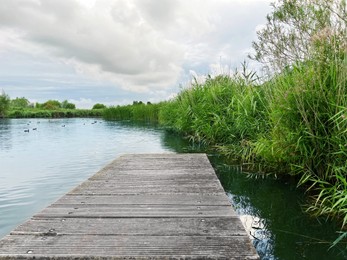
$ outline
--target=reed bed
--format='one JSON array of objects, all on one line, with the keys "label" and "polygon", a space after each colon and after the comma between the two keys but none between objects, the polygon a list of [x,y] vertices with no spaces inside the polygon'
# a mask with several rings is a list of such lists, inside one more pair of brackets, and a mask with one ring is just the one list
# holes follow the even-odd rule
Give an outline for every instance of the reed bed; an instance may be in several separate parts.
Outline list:
[{"label": "reed bed", "polygon": [[224,155],[236,159],[258,173],[280,176],[292,176],[298,184],[306,187],[312,199],[307,209],[313,215],[340,218],[342,232],[339,241],[347,237],[347,53],[346,30],[346,1],[339,0],[329,1],[325,0],[313,1],[281,1],[273,5],[274,11],[267,17],[268,23],[265,28],[258,33],[258,42],[253,43],[256,53],[254,59],[261,62],[269,69],[270,77],[261,82],[254,80],[254,73],[236,73],[231,76],[221,75],[213,78],[208,77],[204,84],[195,83],[181,91],[176,98],[159,104],[152,116],[147,115],[152,113],[146,105],[135,105],[107,109],[109,118],[121,120],[126,119],[130,120],[159,121],[161,125],[187,136],[193,141],[202,143],[216,147]]},{"label": "reed bed", "polygon": [[[214,79],[209,79],[203,84],[195,84],[191,87],[184,90],[174,99],[162,106],[159,113],[159,123],[189,136],[192,141],[202,142],[217,147],[224,155],[235,158],[262,173],[286,176],[290,175],[297,179],[298,185],[304,185],[312,196],[312,203],[307,207],[308,211],[317,216],[335,217],[341,220],[342,229],[347,228],[347,77],[347,64],[345,56],[334,52],[323,61],[317,59],[299,63],[262,84],[254,84],[241,77],[218,76]],[[341,236],[347,237],[344,231]]]},{"label": "reed bed", "polygon": [[137,103],[132,105],[116,106],[105,109],[103,115],[104,119],[109,120],[126,121],[124,120],[139,121],[157,123],[158,119],[159,110],[163,103],[155,104],[149,104],[151,103],[145,104],[141,103],[139,104]]}]

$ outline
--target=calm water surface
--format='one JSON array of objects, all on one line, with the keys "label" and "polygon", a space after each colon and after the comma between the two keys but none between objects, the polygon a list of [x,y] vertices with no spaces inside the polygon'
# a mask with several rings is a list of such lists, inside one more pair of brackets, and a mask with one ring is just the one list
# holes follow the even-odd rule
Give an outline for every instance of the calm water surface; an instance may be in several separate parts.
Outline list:
[{"label": "calm water surface", "polygon": [[[121,154],[130,153],[196,152],[206,152],[203,148],[189,145],[187,141],[157,128],[126,123],[109,122],[98,119],[18,119],[14,120],[0,120],[0,237],[4,236],[18,225],[40,210],[52,203],[75,186],[85,180]],[[262,259],[347,259],[347,255],[341,246],[328,251],[330,244],[336,237],[337,224],[320,219],[311,218],[302,212],[301,206],[305,201],[302,192],[297,190],[293,184],[267,179],[250,179],[245,174],[227,166],[219,156],[210,153],[209,157],[234,207],[240,215],[252,238],[255,246]],[[23,131],[29,128],[29,132]]]},{"label": "calm water surface", "polygon": [[[4,235],[35,213],[56,200],[62,195],[95,173],[105,165],[120,155],[126,153],[159,153],[173,151],[160,143],[163,133],[158,130],[141,128],[122,125],[112,122],[108,122],[97,119],[17,119],[15,120],[0,120],[0,237]],[[29,129],[28,133],[23,131]]]}]

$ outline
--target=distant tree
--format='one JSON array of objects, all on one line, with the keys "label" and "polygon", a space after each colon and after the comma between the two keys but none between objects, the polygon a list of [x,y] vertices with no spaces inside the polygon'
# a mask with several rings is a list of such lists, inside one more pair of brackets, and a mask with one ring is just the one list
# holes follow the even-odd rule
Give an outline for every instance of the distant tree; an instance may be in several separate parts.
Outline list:
[{"label": "distant tree", "polygon": [[107,107],[103,104],[98,103],[96,104],[91,108],[94,109],[103,109]]},{"label": "distant tree", "polygon": [[10,105],[10,99],[8,95],[3,91],[2,90],[0,97],[0,118],[1,118],[5,117]]},{"label": "distant tree", "polygon": [[61,108],[68,109],[74,109],[76,108],[75,104],[71,103],[70,103],[66,100],[64,100],[61,104]]},{"label": "distant tree", "polygon": [[148,100],[147,105],[151,105],[153,104],[149,101]]},{"label": "distant tree", "polygon": [[264,28],[257,32],[257,41],[253,42],[253,47],[256,53],[251,58],[260,62],[267,68],[271,68],[271,71],[278,72],[283,70],[284,68],[289,67],[296,62],[310,59],[317,50],[317,40],[321,42],[328,40],[330,41],[329,45],[335,48],[345,48],[346,44],[346,25],[347,21],[346,6],[346,0],[279,0],[272,3],[273,11],[267,17],[267,23]]},{"label": "distant tree", "polygon": [[47,101],[41,105],[42,108],[51,110],[55,110],[61,108],[61,103],[59,101],[55,100],[49,100]]},{"label": "distant tree", "polygon": [[72,103],[67,103],[69,104],[66,104],[65,108],[68,109],[76,109],[76,105]]},{"label": "distant tree", "polygon": [[11,100],[10,105],[13,108],[28,108],[30,104],[29,100],[24,97],[18,98],[17,96],[15,99]]},{"label": "distant tree", "polygon": [[144,103],[141,101],[133,101],[133,105],[141,105]]}]

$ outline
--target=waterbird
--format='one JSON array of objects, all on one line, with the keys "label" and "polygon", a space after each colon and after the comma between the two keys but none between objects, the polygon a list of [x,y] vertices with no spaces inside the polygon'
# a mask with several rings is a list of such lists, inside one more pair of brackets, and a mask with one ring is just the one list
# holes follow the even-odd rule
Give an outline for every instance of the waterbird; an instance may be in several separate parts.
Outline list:
[{"label": "waterbird", "polygon": [[32,130],[37,130],[37,128],[33,128]]},{"label": "waterbird", "polygon": [[29,129],[25,129],[24,132],[29,132]]},{"label": "waterbird", "polygon": [[62,125],[62,127],[65,127],[65,125]]}]

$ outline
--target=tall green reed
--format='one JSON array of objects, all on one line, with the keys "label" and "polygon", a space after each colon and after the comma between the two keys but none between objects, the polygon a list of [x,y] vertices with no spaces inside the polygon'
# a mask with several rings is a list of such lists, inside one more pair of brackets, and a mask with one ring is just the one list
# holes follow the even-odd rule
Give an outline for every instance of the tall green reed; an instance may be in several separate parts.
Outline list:
[{"label": "tall green reed", "polygon": [[270,130],[254,144],[254,153],[270,165],[274,165],[285,174],[297,175],[299,185],[306,185],[307,189],[312,191],[314,202],[307,210],[317,215],[342,218],[342,227],[346,227],[347,221],[347,188],[346,184],[347,170],[347,63],[345,50],[338,48],[332,48],[334,44],[330,43],[322,43],[313,55],[311,60],[299,63],[283,72],[267,83],[269,91],[267,96],[268,110],[268,118],[270,125]]},{"label": "tall green reed", "polygon": [[225,155],[239,159],[243,163],[249,163],[265,172],[270,172],[285,176],[289,174],[296,177],[299,185],[305,185],[315,201],[308,207],[308,211],[318,215],[335,216],[342,219],[342,226],[346,227],[347,219],[347,189],[346,185],[347,165],[347,100],[346,61],[345,57],[334,53],[331,57],[323,60],[315,59],[297,64],[262,84],[247,81],[244,77],[237,77],[219,76],[213,79],[208,78],[204,84],[195,83],[189,88],[182,90],[175,99],[167,102],[161,108],[159,114],[159,122],[187,135],[193,140],[216,146]]},{"label": "tall green reed", "polygon": [[119,120],[117,121],[128,120],[139,121],[150,122],[154,123],[158,122],[158,118],[159,110],[163,103],[154,104],[148,103],[149,104],[139,103],[135,103],[131,105],[118,106],[114,107],[110,107],[104,110],[103,117],[108,120]]},{"label": "tall green reed", "polygon": [[262,88],[236,73],[233,77],[220,75],[215,78],[208,78],[204,84],[200,84],[196,82],[190,87],[181,91],[175,99],[168,102],[161,109],[159,115],[159,122],[164,125],[170,126],[176,131],[185,133],[192,140],[216,146],[228,156],[238,157],[240,159],[249,160],[251,156],[251,146],[261,132],[265,130],[267,124],[264,118],[266,106],[263,97],[264,93]]}]

